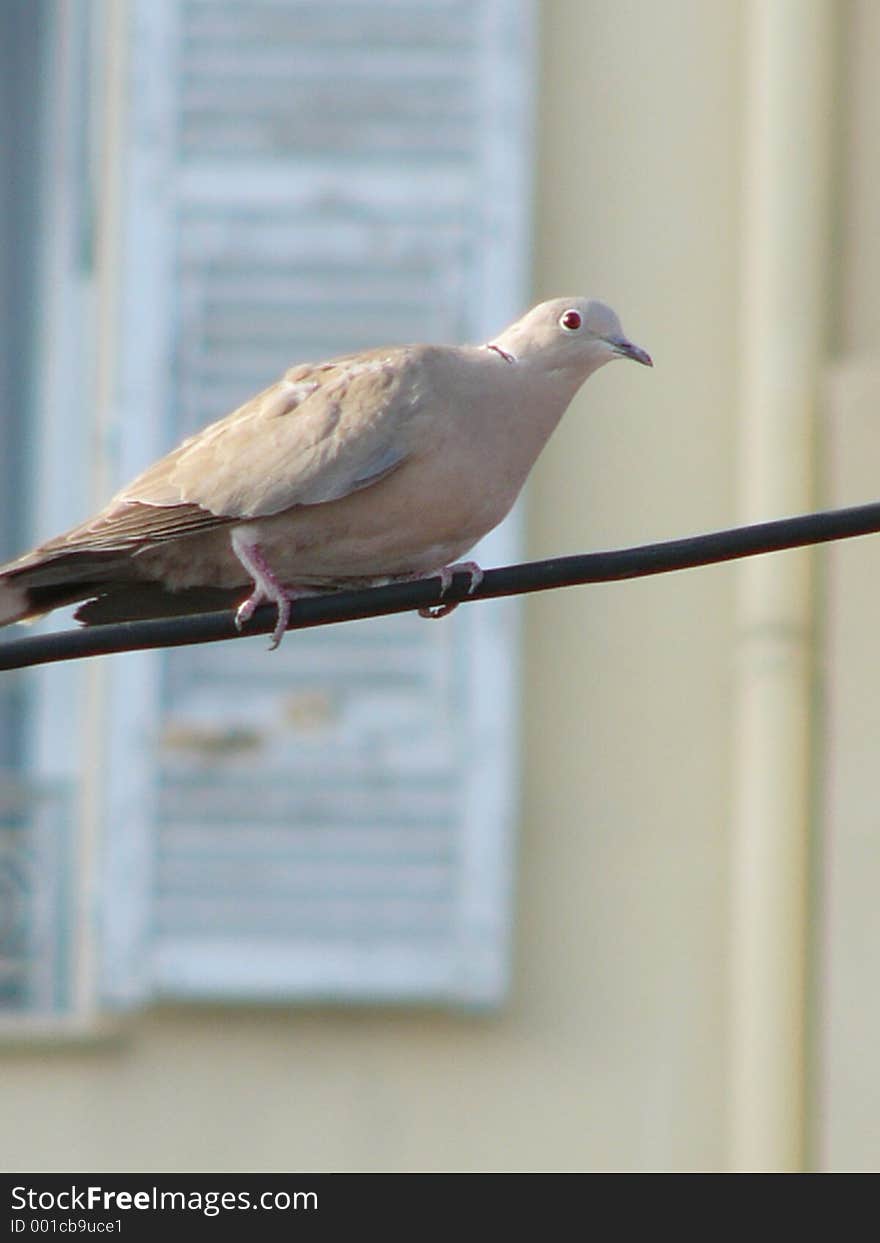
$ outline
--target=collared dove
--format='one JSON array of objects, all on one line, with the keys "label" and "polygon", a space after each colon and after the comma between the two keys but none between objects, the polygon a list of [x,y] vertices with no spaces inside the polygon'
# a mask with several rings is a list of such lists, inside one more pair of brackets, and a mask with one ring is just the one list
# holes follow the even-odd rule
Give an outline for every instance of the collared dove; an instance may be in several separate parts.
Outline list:
[{"label": "collared dove", "polygon": [[[123,488],[98,515],[0,568],[0,626],[87,599],[76,615],[85,624],[202,611],[237,603],[236,624],[240,630],[261,603],[273,603],[278,611],[272,646],[281,642],[297,594],[439,575],[445,591],[456,569],[468,571],[472,591],[483,575],[476,563],[457,561],[508,514],[539,454],[581,384],[599,367],[619,356],[652,366],[649,354],[625,338],[617,314],[600,302],[574,296],[541,303],[484,346],[415,345],[380,349],[291,368],[281,379],[230,414],[190,438]],[[435,617],[451,610],[449,605],[422,612]]]}]

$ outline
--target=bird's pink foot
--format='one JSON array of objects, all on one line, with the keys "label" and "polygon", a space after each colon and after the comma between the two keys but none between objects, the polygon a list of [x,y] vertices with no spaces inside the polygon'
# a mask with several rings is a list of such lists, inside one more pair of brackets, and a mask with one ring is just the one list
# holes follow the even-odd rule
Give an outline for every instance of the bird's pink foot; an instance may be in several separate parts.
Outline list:
[{"label": "bird's pink foot", "polygon": [[277,619],[269,650],[277,649],[290,621],[291,603],[298,595],[307,594],[286,589],[275,576],[258,545],[247,541],[245,531],[240,528],[233,532],[231,541],[234,552],[253,580],[254,590],[238,607],[234,619],[236,627],[240,632],[262,603],[273,603],[277,610]]},{"label": "bird's pink foot", "polygon": [[[441,596],[447,592],[456,573],[465,573],[469,576],[468,595],[472,594],[482,581],[484,573],[481,567],[474,561],[467,561],[444,567],[439,571],[423,577],[439,577],[441,582]],[[419,609],[419,615],[424,618],[431,619],[439,619],[448,615],[458,607],[458,601],[450,603],[426,607]]]},{"label": "bird's pink foot", "polygon": [[241,603],[236,611],[234,621],[236,628],[240,632],[251,618],[259,605],[266,603],[275,603],[277,610],[277,622],[271,639],[270,650],[277,649],[289,623],[291,607],[291,596],[280,587],[277,593],[266,594],[262,586],[256,586],[253,592]]}]

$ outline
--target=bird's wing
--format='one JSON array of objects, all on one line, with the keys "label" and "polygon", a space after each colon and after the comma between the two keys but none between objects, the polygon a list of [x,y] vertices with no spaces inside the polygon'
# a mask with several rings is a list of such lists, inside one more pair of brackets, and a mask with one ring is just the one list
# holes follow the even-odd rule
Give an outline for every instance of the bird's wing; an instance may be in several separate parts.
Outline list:
[{"label": "bird's wing", "polygon": [[349,356],[321,364],[296,366],[277,382],[223,419],[194,435],[131,482],[94,518],[39,549],[42,554],[80,550],[119,551],[176,539],[221,525],[272,515],[296,505],[313,505],[335,500],[376,483],[401,465],[411,450],[406,427],[423,400],[424,385],[419,346]]}]

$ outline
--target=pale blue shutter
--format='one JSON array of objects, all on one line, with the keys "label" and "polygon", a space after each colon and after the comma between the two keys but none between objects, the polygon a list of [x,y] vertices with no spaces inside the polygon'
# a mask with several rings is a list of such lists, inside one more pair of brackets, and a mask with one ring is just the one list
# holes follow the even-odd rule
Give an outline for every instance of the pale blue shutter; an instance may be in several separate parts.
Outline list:
[{"label": "pale blue shutter", "polygon": [[[7,676],[0,681],[0,1021],[33,1007],[34,960],[31,951],[35,915],[34,882],[30,866],[31,844],[27,827],[27,803],[22,797],[21,747],[17,721],[21,719],[23,679]],[[11,503],[0,506],[0,557],[4,558],[14,552],[20,528],[15,482],[21,471],[20,452],[21,421],[15,413],[22,399],[23,377],[21,373],[22,349],[14,306],[24,278],[18,259],[17,244],[21,239],[21,206],[14,189],[20,179],[4,176],[0,181],[0,395],[0,490]],[[0,130],[0,167],[20,173],[22,116],[14,110],[19,86],[13,71],[19,60],[13,50],[22,37],[22,14],[19,7],[9,6],[0,13],[0,109],[8,121]]]},{"label": "pale blue shutter", "polygon": [[[82,5],[74,0],[62,15],[51,0],[8,0],[0,9],[0,162],[4,170],[0,191],[0,518],[0,560],[16,554],[40,531],[47,507],[43,502],[52,469],[47,444],[80,427],[82,387],[76,367],[66,369],[63,403],[46,419],[53,374],[58,375],[62,337],[73,343],[72,322],[82,323],[80,294],[90,278],[83,267],[83,163],[64,158],[85,131],[86,29]],[[71,764],[50,756],[40,742],[46,680],[40,672],[13,673],[0,676],[0,1034],[34,1033],[79,1024],[96,1011],[82,984],[87,953],[75,786]],[[69,737],[75,733],[79,701],[70,675],[55,681],[51,711],[57,720],[65,718]],[[61,501],[77,484],[78,462],[68,453],[66,480],[53,479],[49,489]]]},{"label": "pale blue shutter", "polygon": [[[130,26],[120,328],[122,360],[116,430],[123,475],[260,388],[293,362],[392,341],[484,339],[522,309],[525,292],[531,66],[531,6],[518,0],[447,0],[429,4],[384,0],[251,0],[133,0]],[[464,608],[443,625],[408,616],[292,635],[271,655],[263,638],[116,662],[109,686],[106,887],[104,966],[106,996],[117,1002],[153,992],[173,997],[434,1000],[488,1005],[502,997],[506,981],[515,782],[516,605],[503,602]],[[513,557],[517,541],[508,525],[481,554],[488,565]]]}]

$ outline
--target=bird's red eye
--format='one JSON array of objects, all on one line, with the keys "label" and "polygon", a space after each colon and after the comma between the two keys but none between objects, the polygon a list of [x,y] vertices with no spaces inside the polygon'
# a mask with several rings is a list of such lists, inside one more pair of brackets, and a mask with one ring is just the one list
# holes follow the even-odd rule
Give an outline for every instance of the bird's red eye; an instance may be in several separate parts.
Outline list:
[{"label": "bird's red eye", "polygon": [[580,313],[572,308],[562,314],[559,321],[561,327],[565,330],[573,332],[578,330],[582,324],[582,317]]}]

